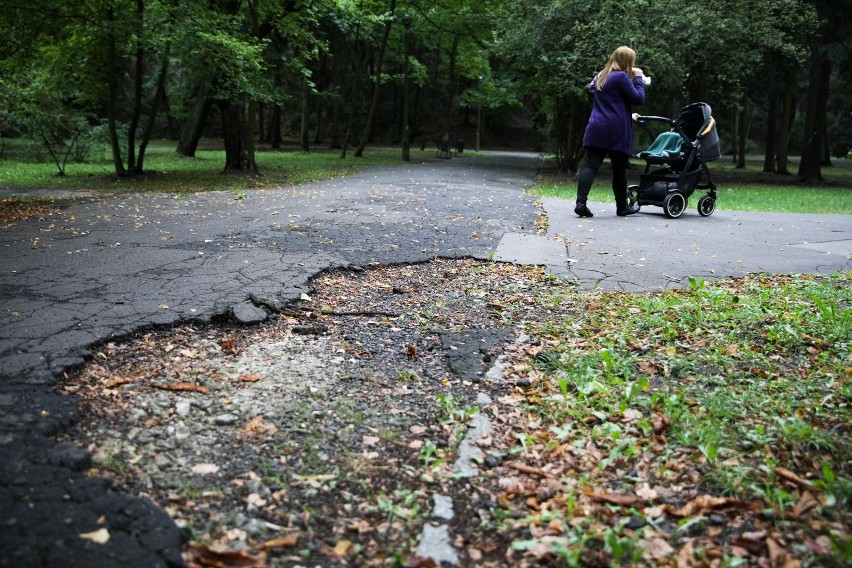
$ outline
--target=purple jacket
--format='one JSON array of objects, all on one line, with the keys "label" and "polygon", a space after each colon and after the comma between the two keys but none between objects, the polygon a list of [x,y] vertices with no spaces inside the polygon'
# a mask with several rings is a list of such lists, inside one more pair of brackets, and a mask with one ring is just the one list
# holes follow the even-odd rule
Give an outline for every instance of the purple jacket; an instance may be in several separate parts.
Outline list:
[{"label": "purple jacket", "polygon": [[644,84],[641,77],[630,79],[625,71],[613,71],[602,88],[599,92],[593,82],[589,85],[594,94],[592,112],[583,139],[583,147],[593,147],[632,155],[633,138],[632,119],[632,105],[640,105],[644,102],[645,94]]}]

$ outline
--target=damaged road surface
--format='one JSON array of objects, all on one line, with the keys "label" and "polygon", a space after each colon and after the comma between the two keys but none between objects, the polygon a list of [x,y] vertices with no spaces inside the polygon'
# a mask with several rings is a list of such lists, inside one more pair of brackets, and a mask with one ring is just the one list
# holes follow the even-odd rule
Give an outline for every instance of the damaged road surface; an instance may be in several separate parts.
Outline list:
[{"label": "damaged road surface", "polygon": [[487,512],[494,497],[469,485],[466,480],[503,460],[501,452],[489,453],[493,422],[505,418],[499,403],[515,386],[488,372],[511,344],[525,318],[535,317],[536,287],[551,286],[541,270],[463,260],[322,275],[314,283],[314,290],[259,327],[192,325],[138,335],[128,341],[98,345],[91,363],[61,382],[60,390],[83,398],[84,417],[64,438],[93,452],[90,475],[109,477],[125,492],[149,497],[165,508],[190,541],[183,554],[188,563],[261,566],[384,565],[389,561],[473,564],[489,558],[498,564],[506,548],[482,537],[481,525],[496,522]]}]

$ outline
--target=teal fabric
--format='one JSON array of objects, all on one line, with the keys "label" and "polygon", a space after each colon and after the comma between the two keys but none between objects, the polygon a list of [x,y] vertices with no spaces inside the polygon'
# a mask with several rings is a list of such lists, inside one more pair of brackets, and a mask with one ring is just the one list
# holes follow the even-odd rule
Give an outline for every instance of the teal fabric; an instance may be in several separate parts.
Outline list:
[{"label": "teal fabric", "polygon": [[648,149],[638,154],[638,158],[653,157],[663,157],[676,156],[680,153],[682,140],[680,135],[674,132],[664,132],[659,135]]}]

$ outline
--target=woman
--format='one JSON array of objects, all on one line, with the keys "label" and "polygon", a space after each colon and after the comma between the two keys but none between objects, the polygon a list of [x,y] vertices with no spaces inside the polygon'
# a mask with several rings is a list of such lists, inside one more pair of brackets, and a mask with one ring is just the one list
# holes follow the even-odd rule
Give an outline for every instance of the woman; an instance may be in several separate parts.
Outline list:
[{"label": "woman", "polygon": [[579,176],[575,213],[581,217],[594,217],[587,205],[588,195],[597,172],[608,153],[614,170],[612,185],[618,216],[627,216],[639,212],[639,206],[627,207],[627,180],[626,173],[633,144],[632,117],[632,105],[642,105],[645,97],[645,80],[643,70],[634,66],[636,55],[633,49],[622,45],[614,51],[604,69],[598,73],[588,87],[594,94],[592,112],[583,139],[583,145],[587,152],[587,160]]}]

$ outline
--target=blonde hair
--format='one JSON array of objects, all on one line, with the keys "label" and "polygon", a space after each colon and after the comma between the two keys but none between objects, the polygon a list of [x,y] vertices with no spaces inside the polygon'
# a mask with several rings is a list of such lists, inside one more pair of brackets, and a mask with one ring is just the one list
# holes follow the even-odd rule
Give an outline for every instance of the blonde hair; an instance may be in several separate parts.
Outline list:
[{"label": "blonde hair", "polygon": [[600,91],[608,78],[613,71],[624,71],[631,77],[636,58],[636,52],[628,46],[619,46],[612,54],[608,62],[602,71],[598,74],[596,82],[596,89]]}]

